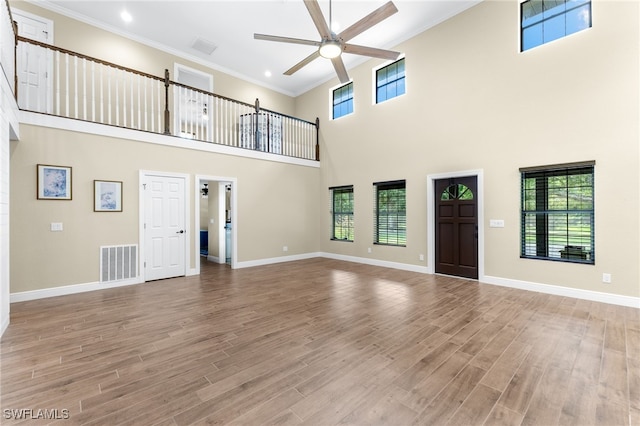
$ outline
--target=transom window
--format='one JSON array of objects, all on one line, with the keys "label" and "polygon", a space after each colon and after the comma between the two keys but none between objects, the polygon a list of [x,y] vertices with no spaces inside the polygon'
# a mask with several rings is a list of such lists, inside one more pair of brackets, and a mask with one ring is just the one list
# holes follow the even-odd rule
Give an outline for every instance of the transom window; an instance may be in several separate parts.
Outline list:
[{"label": "transom window", "polygon": [[521,169],[522,206],[521,213],[521,257],[594,264],[595,260],[594,243],[594,162]]},{"label": "transom window", "polygon": [[374,183],[374,196],[375,200],[374,217],[374,244],[379,244],[401,246],[406,246],[406,187],[405,180]]},{"label": "transom window", "polygon": [[473,192],[466,185],[462,184],[453,184],[444,189],[441,195],[441,201],[461,199],[462,200],[473,200]]},{"label": "transom window", "polygon": [[521,52],[577,32],[592,26],[591,9],[591,0],[528,0],[521,3],[520,9],[521,13]]},{"label": "transom window", "polygon": [[336,119],[349,114],[353,113],[353,81],[347,84],[338,88],[333,91],[333,109],[332,118]]},{"label": "transom window", "polygon": [[403,58],[376,71],[376,103],[380,103],[393,98],[404,94],[406,89],[405,84],[405,59]]},{"label": "transom window", "polygon": [[353,186],[343,186],[330,188],[332,203],[332,240],[350,241],[354,241],[354,223],[353,194],[354,196]]}]

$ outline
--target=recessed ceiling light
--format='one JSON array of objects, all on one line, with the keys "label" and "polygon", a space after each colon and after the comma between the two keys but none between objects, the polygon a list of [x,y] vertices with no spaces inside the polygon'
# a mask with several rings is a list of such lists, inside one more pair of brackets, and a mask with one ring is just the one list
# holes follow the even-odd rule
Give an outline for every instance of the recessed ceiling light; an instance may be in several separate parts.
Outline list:
[{"label": "recessed ceiling light", "polygon": [[120,15],[122,19],[124,22],[128,23],[132,21],[132,17],[130,13],[126,10],[123,10]]},{"label": "recessed ceiling light", "polygon": [[271,71],[267,70],[268,71],[265,71],[264,75],[267,77],[271,77],[272,75]]}]

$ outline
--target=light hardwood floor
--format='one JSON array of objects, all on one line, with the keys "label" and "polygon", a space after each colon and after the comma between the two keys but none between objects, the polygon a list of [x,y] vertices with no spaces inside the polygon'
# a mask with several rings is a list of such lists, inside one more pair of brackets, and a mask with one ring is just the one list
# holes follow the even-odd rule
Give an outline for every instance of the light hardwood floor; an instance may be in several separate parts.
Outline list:
[{"label": "light hardwood floor", "polygon": [[62,417],[52,424],[143,425],[232,424],[236,425],[297,424],[322,425],[448,425],[640,425],[640,310],[493,286],[456,278],[434,276],[324,259],[314,259],[234,271],[223,265],[203,264],[201,276],[165,280],[122,288],[12,304],[10,325],[0,342],[2,424],[19,409]]}]

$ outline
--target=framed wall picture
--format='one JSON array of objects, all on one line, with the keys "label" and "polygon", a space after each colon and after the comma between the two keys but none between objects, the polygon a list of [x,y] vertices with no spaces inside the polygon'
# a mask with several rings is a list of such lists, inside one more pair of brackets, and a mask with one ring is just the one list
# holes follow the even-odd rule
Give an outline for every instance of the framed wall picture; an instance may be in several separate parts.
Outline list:
[{"label": "framed wall picture", "polygon": [[122,189],[123,183],[120,181],[114,181],[94,180],[94,212],[122,212]]},{"label": "framed wall picture", "polygon": [[46,200],[72,200],[72,167],[47,165],[37,164],[37,199]]}]

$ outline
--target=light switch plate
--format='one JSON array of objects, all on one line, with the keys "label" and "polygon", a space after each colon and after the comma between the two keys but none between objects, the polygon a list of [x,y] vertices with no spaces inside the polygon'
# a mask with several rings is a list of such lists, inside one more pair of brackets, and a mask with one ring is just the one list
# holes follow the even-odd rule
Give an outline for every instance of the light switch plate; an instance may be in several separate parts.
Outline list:
[{"label": "light switch plate", "polygon": [[53,223],[53,221],[50,225],[50,230],[53,232],[59,232],[63,231],[63,223]]},{"label": "light switch plate", "polygon": [[490,219],[490,221],[489,226],[493,228],[502,228],[506,225],[505,224],[504,220],[498,219]]}]

